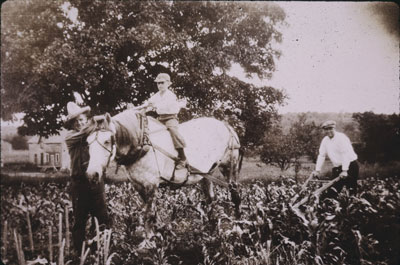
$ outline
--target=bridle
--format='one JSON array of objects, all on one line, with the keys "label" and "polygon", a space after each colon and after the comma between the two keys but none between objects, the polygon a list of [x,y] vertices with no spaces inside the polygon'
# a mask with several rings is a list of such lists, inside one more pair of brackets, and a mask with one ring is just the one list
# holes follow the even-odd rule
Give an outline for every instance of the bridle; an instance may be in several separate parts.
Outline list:
[{"label": "bridle", "polygon": [[[116,146],[115,141],[115,137],[114,133],[112,133],[111,140],[111,150],[109,149],[101,143],[98,139],[98,135],[99,131],[103,131],[104,132],[108,130],[97,130],[96,133],[94,140],[93,140],[87,145],[89,146],[96,141],[100,146],[108,152],[110,153],[109,158],[108,156],[107,166],[105,167],[108,167],[111,160],[113,160],[114,155],[115,157]],[[111,130],[110,132],[112,132]]]}]

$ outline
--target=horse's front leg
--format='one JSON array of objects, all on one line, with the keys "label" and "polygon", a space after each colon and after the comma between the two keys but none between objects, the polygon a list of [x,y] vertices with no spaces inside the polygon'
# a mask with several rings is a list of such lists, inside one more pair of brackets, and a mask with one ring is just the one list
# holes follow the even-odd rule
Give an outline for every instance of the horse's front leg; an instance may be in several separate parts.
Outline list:
[{"label": "horse's front leg", "polygon": [[156,213],[154,201],[157,189],[158,188],[154,185],[146,185],[139,190],[139,193],[145,204],[144,222],[145,228],[146,238],[149,239],[153,236],[154,236],[153,228],[156,222]]}]

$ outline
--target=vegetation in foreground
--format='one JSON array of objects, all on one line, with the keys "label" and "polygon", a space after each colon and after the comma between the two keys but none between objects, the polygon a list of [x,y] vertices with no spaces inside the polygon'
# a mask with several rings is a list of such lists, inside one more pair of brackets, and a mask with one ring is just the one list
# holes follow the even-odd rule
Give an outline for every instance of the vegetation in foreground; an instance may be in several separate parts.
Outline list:
[{"label": "vegetation in foreground", "polygon": [[[114,222],[110,240],[101,240],[97,247],[90,247],[84,264],[399,264],[400,258],[400,222],[398,214],[400,210],[400,184],[398,178],[367,178],[360,181],[359,193],[355,196],[350,196],[345,189],[336,200],[328,199],[317,205],[309,202],[301,209],[306,219],[299,218],[291,209],[289,205],[291,200],[301,189],[291,178],[284,178],[278,181],[270,182],[257,180],[241,185],[243,204],[241,217],[236,219],[226,189],[217,187],[218,199],[210,205],[204,204],[204,197],[198,186],[186,187],[176,190],[161,188],[157,195],[157,218],[155,222],[156,234],[150,241],[143,241],[143,208],[138,195],[129,183],[107,184],[108,205]],[[71,255],[69,227],[72,221],[71,204],[67,190],[70,183],[41,183],[36,185],[1,185],[2,261],[8,264],[22,264],[19,259],[34,261],[30,264],[49,264],[50,260],[57,264],[64,264],[75,259]],[[95,238],[97,233],[94,224],[90,234],[89,239]],[[313,183],[305,195],[316,189],[317,183]],[[106,239],[106,233],[99,238]],[[92,225],[88,221],[88,228]],[[16,248],[16,241],[20,248]],[[52,242],[49,246],[50,237]]]}]

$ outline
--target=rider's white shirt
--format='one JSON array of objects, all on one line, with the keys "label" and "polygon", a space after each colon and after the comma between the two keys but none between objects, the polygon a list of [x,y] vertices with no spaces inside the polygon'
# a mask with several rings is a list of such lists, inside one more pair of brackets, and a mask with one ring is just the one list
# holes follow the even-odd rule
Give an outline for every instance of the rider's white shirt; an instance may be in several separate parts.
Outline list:
[{"label": "rider's white shirt", "polygon": [[348,170],[349,164],[353,161],[357,159],[357,155],[354,151],[349,138],[344,134],[339,132],[335,132],[335,134],[332,139],[327,136],[324,137],[320,145],[319,154],[316,165],[316,170],[320,171],[325,160],[325,157],[328,156],[334,166],[335,167],[342,166],[342,170]]},{"label": "rider's white shirt", "polygon": [[181,107],[178,101],[176,96],[173,92],[168,89],[163,93],[163,95],[162,96],[160,92],[158,92],[151,97],[148,101],[148,102],[153,104],[158,115],[159,114],[177,114],[179,111]]}]

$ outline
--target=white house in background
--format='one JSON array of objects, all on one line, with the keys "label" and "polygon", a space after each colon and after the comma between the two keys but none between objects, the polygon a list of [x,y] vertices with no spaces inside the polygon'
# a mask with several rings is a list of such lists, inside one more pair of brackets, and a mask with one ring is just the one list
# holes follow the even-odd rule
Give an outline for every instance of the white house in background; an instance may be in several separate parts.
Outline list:
[{"label": "white house in background", "polygon": [[59,135],[53,135],[48,137],[44,137],[34,136],[28,141],[29,151],[29,158],[30,162],[42,168],[50,168],[65,169],[69,169],[70,165],[70,157],[64,140],[67,133],[67,130],[62,130]]}]

